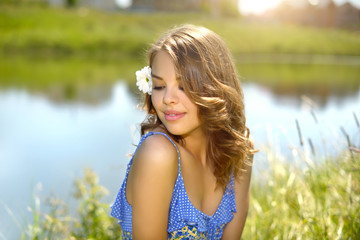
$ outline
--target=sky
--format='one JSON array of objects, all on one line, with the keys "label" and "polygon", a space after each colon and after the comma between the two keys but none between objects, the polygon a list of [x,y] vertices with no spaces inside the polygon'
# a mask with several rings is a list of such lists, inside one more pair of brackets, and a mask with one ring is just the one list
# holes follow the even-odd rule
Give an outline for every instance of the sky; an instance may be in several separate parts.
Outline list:
[{"label": "sky", "polygon": [[[266,10],[276,7],[276,5],[280,3],[283,0],[239,0],[239,10],[244,14],[260,14],[264,12]],[[351,3],[355,6],[359,8],[360,8],[360,0],[332,0],[337,4],[342,4],[346,2],[350,2]],[[131,5],[132,0],[116,0],[120,7],[127,7]],[[320,0],[308,0],[311,4],[315,4]]]}]

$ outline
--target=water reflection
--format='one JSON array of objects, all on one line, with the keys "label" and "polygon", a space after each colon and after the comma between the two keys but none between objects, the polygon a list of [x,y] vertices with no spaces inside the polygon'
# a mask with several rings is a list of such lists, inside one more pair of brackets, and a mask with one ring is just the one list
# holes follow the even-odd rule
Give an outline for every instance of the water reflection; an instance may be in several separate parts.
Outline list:
[{"label": "water reflection", "polygon": [[[284,97],[278,98],[269,88],[255,84],[249,84],[245,86],[245,95],[247,110],[247,117],[248,123],[260,147],[267,146],[277,153],[279,153],[284,156],[291,155],[291,150],[295,148],[309,150],[308,142],[309,138],[314,144],[316,152],[319,158],[338,154],[346,148],[347,144],[345,139],[340,130],[342,126],[351,137],[351,141],[355,144],[360,145],[360,128],[358,127],[354,118],[354,112],[358,117],[360,113],[360,87],[355,95],[342,98],[340,103],[336,97],[330,98],[326,104],[321,106],[314,100],[304,95],[297,98],[291,97]],[[300,124],[301,131],[305,146],[301,146],[295,122],[297,120]],[[289,160],[294,157],[288,157]]]},{"label": "water reflection", "polygon": [[280,100],[293,99],[297,100],[297,105],[301,104],[301,96],[305,95],[315,100],[319,107],[324,107],[331,99],[340,102],[350,96],[355,97],[360,86],[360,70],[359,66],[353,65],[327,65],[315,64],[311,65],[307,64],[240,64],[238,66],[239,72],[245,80],[257,83],[271,89],[271,92]]},{"label": "water reflection", "polygon": [[[111,88],[117,78],[125,79],[135,97],[137,93],[134,82],[134,72],[144,65],[140,59],[111,60],[105,61],[93,59],[49,59],[48,61],[19,58],[10,58],[5,60],[0,58],[0,89],[23,89],[32,94],[41,95],[55,103],[72,102],[79,102],[84,104],[95,105],[109,101]],[[360,85],[360,69],[358,65],[284,64],[274,64],[268,63],[248,64],[240,61],[236,66],[244,82],[256,83],[268,88],[281,100],[294,99],[299,107],[301,96],[305,94],[316,101],[319,107],[323,107],[330,99],[335,99],[340,102],[349,96],[356,96]]]}]

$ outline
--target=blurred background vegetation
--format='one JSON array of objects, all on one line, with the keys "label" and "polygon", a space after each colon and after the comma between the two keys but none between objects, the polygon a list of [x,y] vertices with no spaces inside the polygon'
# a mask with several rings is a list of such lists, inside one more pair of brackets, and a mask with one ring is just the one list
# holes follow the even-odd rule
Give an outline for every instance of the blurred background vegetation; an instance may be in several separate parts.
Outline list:
[{"label": "blurred background vegetation", "polygon": [[[90,1],[2,0],[0,4],[0,67],[1,71],[0,82],[1,87],[16,86],[46,92],[55,82],[62,87],[63,96],[72,97],[66,93],[70,81],[76,80],[77,84],[96,82],[101,71],[102,81],[111,82],[115,79],[121,78],[131,81],[133,72],[144,64],[146,50],[151,42],[158,38],[165,30],[176,25],[187,23],[203,25],[213,30],[223,37],[234,55],[240,74],[248,77],[243,80],[254,79],[274,89],[284,86],[293,89],[306,88],[309,72],[293,65],[299,63],[305,63],[312,66],[310,71],[317,71],[316,81],[310,80],[319,87],[324,87],[324,80],[329,89],[340,89],[338,94],[348,94],[358,83],[360,55],[359,17],[342,20],[344,13],[355,12],[358,17],[360,12],[350,4],[337,6],[331,1],[324,7],[309,4],[301,7],[291,6],[291,0],[285,1],[276,8],[259,16],[241,16],[238,10],[237,1],[232,0],[220,1],[184,1],[189,4],[179,4],[179,1],[133,1],[133,5],[123,9],[113,1]],[[342,71],[336,71],[331,67],[324,70],[324,65],[340,67]],[[282,63],[280,70],[272,64]],[[283,72],[278,80],[278,71]],[[319,16],[325,19],[318,21]],[[277,78],[277,81],[267,80]],[[351,9],[346,12],[343,8]],[[294,13],[285,15],[290,11]]]},{"label": "blurred background vegetation", "polygon": [[[97,1],[75,0],[0,0],[0,91],[5,92],[12,89],[24,89],[28,92],[42,95],[52,102],[80,102],[91,105],[98,104],[109,98],[112,84],[120,80],[126,82],[131,92],[135,92],[134,72],[146,64],[146,51],[151,43],[170,27],[185,23],[203,25],[218,33],[225,41],[233,54],[242,81],[268,87],[277,95],[300,97],[304,95],[316,100],[319,105],[325,105],[331,95],[340,98],[358,94],[360,82],[360,10],[350,3],[339,4],[329,0],[283,0],[276,7],[264,10],[261,14],[244,14],[239,7],[244,0],[183,0],[123,1],[101,0]],[[358,140],[348,144],[352,151],[345,147],[339,156],[327,156],[323,162],[318,160],[323,158],[297,148],[298,164],[284,160],[283,154],[270,149],[262,149],[267,159],[263,166],[262,178],[254,178],[251,207],[243,239],[360,239],[360,171],[358,149],[360,144]],[[74,197],[79,205],[76,215],[69,211],[66,201],[56,198],[44,199],[34,194],[31,207],[32,219],[23,228],[22,239],[116,239],[120,230],[115,220],[108,216],[109,206],[103,199],[108,191],[99,184],[97,174],[87,169],[82,179],[76,181]],[[355,136],[359,136],[358,112],[353,112],[356,123]],[[105,93],[90,95],[93,88],[104,88]],[[4,236],[0,225],[0,238]],[[305,162],[307,167],[300,166]]]}]

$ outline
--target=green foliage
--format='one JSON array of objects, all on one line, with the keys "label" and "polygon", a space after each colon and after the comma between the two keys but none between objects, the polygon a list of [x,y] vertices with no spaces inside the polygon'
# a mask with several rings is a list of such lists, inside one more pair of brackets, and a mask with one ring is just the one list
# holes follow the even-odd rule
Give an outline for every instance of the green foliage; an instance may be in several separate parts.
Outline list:
[{"label": "green foliage", "polygon": [[77,0],[66,0],[66,6],[69,7],[75,7],[77,4]]},{"label": "green foliage", "polygon": [[108,204],[101,202],[102,198],[109,193],[103,186],[99,185],[97,175],[92,171],[88,169],[84,171],[84,178],[75,181],[75,185],[76,191],[74,195],[78,202],[78,217],[71,216],[68,211],[65,203],[59,199],[55,198],[48,199],[46,203],[50,209],[48,213],[44,213],[40,208],[41,201],[38,196],[34,196],[34,206],[30,209],[33,214],[33,222],[27,226],[26,230],[22,235],[22,239],[37,240],[67,239],[71,240],[80,239],[120,239],[121,230],[115,219],[109,215],[110,208]]},{"label": "green foliage", "polygon": [[[300,153],[302,159],[307,167],[300,167],[293,164],[284,163],[282,157],[273,155],[268,150],[267,161],[264,165],[264,171],[253,179],[252,184],[250,210],[242,239],[358,239],[360,235],[360,154],[353,157],[346,151],[340,158],[331,159],[315,164],[307,154]],[[40,208],[40,199],[34,195],[33,223],[28,225],[21,239],[119,239],[120,229],[115,219],[109,216],[109,206],[100,200],[107,194],[107,190],[98,183],[98,178],[95,173],[86,169],[84,178],[75,182],[76,192],[74,196],[78,202],[78,218],[69,215],[66,205],[63,201],[56,199],[49,200],[47,204],[51,207],[49,213],[44,213]]]},{"label": "green foliage", "polygon": [[6,5],[23,6],[45,6],[49,3],[48,2],[47,0],[0,0],[0,5]]},{"label": "green foliage", "polygon": [[349,153],[345,153],[340,157],[334,160],[329,159],[316,165],[308,156],[303,156],[303,160],[309,165],[305,169],[288,163],[284,163],[275,156],[268,155],[269,160],[268,169],[261,173],[261,180],[256,178],[252,185],[252,196],[247,224],[243,235],[243,239],[359,239],[360,233],[360,155],[352,159]]},{"label": "green foliage", "polygon": [[25,230],[22,235],[21,239],[23,240],[27,239],[32,240],[39,240],[62,239],[70,239],[69,231],[71,224],[74,220],[68,213],[67,205],[60,199],[56,198],[46,199],[45,204],[51,209],[47,212],[41,209],[41,201],[39,196],[34,195],[33,200],[34,201],[33,206],[28,209],[32,212],[32,223],[27,225]]},{"label": "green foliage", "polygon": [[120,235],[120,227],[116,224],[117,220],[109,216],[109,205],[101,202],[101,199],[108,194],[107,189],[98,184],[98,178],[96,174],[90,170],[86,170],[84,179],[76,181],[76,188],[77,190],[75,196],[79,203],[78,213],[80,219],[75,222],[75,228],[72,234],[76,239],[117,239]]}]

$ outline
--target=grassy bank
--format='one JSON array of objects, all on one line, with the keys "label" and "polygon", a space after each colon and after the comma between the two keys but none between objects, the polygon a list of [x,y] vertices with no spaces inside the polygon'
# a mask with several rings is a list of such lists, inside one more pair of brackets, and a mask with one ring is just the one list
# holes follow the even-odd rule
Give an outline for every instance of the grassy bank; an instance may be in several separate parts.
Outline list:
[{"label": "grassy bank", "polygon": [[234,55],[249,53],[276,54],[280,53],[295,54],[318,54],[351,55],[360,56],[360,33],[329,29],[321,29],[281,24],[264,24],[247,22],[241,19],[225,18],[218,19],[197,13],[183,13],[179,14],[159,13],[149,13],[145,14],[121,12],[104,12],[81,8],[77,9],[70,9],[38,7],[22,7],[0,6],[0,50],[3,55],[34,55],[39,57],[89,56],[99,58],[118,58],[137,57],[143,53],[144,49],[165,30],[175,25],[185,23],[201,24],[219,33],[227,42]]},{"label": "grassy bank", "polygon": [[[302,168],[282,162],[280,156],[275,157],[266,152],[266,161],[260,174],[254,174],[252,185],[252,194],[249,214],[242,239],[358,239],[360,235],[360,155],[352,156],[346,151],[341,157],[324,161],[316,164],[308,156],[303,159],[308,165]],[[39,201],[37,198],[38,204],[33,207],[33,221],[26,228],[21,239],[118,239],[120,229],[116,220],[109,216],[109,205],[102,202],[102,198],[106,193],[106,189],[99,185],[96,174],[88,170],[85,174],[83,179],[76,181],[76,197],[78,201],[78,218],[66,212],[66,206],[61,200],[49,201],[52,210],[47,213],[41,212]]]}]

